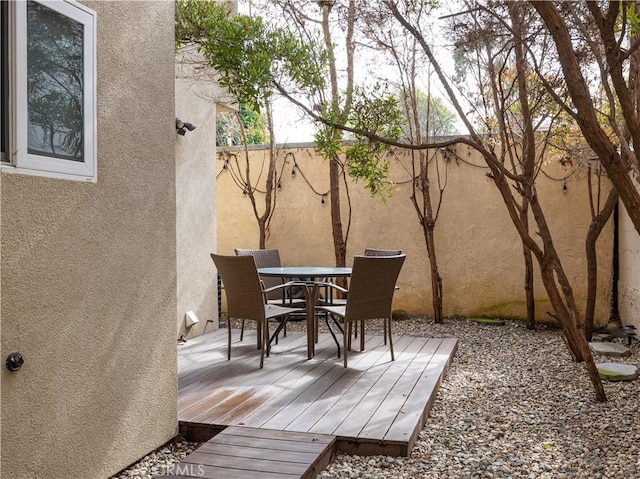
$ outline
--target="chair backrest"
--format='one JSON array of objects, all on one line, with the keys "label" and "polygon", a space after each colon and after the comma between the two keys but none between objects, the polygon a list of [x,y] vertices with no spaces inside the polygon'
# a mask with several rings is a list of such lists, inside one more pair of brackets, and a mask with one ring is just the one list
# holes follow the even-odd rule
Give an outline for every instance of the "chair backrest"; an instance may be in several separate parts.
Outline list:
[{"label": "chair backrest", "polygon": [[403,251],[399,250],[376,249],[370,248],[365,248],[364,253],[365,256],[394,256],[401,255]]},{"label": "chair backrest", "polygon": [[358,320],[388,318],[391,316],[392,301],[398,276],[404,262],[406,254],[390,256],[355,256],[353,266],[346,306],[345,316],[347,320]]},{"label": "chair backrest", "polygon": [[261,321],[265,319],[265,308],[262,290],[255,262],[253,256],[227,256],[210,254],[223,281],[227,302],[228,316],[234,318],[250,319]]},{"label": "chair backrest", "polygon": [[[270,267],[281,267],[281,261],[278,249],[235,249],[236,256],[253,256],[257,268]],[[264,276],[260,277],[266,289],[283,283],[283,279],[276,277],[269,277]],[[282,299],[282,291],[274,291],[267,294],[268,299]]]}]

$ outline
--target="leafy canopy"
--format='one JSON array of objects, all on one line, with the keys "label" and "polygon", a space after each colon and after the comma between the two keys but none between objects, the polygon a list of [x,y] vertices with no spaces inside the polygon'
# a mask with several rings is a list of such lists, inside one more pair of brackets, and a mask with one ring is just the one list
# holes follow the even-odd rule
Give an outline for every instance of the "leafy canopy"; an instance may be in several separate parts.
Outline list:
[{"label": "leafy canopy", "polygon": [[270,98],[274,81],[290,80],[300,88],[321,89],[325,86],[322,69],[324,54],[321,44],[311,39],[304,43],[288,30],[267,25],[260,17],[255,18],[231,13],[227,5],[214,3],[207,0],[179,0],[176,5],[176,45],[196,44],[199,51],[219,75],[219,84],[227,89],[239,104],[246,104],[248,108],[259,112]]}]

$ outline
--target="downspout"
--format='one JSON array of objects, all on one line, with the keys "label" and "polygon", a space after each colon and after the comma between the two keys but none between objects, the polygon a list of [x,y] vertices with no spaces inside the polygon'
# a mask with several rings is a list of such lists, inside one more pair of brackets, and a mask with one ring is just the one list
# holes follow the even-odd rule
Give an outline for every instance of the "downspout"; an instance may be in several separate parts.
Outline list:
[{"label": "downspout", "polygon": [[618,291],[619,271],[619,201],[614,208],[613,217],[614,226],[613,239],[612,270],[612,290],[610,316],[609,321],[620,323]]}]

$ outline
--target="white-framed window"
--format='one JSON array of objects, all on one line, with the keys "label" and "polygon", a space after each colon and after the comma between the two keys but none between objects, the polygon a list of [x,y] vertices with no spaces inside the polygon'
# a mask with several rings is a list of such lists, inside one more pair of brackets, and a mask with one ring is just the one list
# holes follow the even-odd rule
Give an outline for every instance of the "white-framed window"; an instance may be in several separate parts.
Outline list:
[{"label": "white-framed window", "polygon": [[5,171],[95,182],[97,178],[96,125],[96,13],[74,0],[18,0],[3,7],[2,36],[3,73],[7,70],[8,76],[3,74],[2,113],[3,123],[10,126],[2,131],[3,167]]}]

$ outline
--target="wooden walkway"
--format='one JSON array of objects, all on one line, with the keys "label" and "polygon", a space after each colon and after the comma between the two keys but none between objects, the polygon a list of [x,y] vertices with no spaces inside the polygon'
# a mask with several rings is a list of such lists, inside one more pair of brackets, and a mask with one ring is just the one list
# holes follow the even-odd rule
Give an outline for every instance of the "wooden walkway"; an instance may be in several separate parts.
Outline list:
[{"label": "wooden walkway", "polygon": [[314,359],[306,360],[306,334],[291,332],[274,345],[263,369],[259,369],[259,352],[256,348],[255,331],[246,331],[244,342],[238,342],[239,332],[234,330],[231,362],[226,359],[226,329],[221,329],[193,339],[178,347],[178,371],[179,375],[178,412],[182,433],[194,440],[205,440],[231,426],[335,436],[337,450],[350,454],[407,456],[426,420],[439,386],[457,349],[457,339],[437,338],[394,337],[395,361],[391,361],[388,347],[380,336],[366,336],[366,351],[360,352],[355,349],[349,353],[349,366],[346,370],[338,358],[335,343],[328,333],[321,334]]},{"label": "wooden walkway", "polygon": [[198,477],[204,479],[313,479],[327,466],[334,452],[336,438],[332,436],[240,427],[229,427],[202,445],[163,476],[174,479],[188,477]]}]

